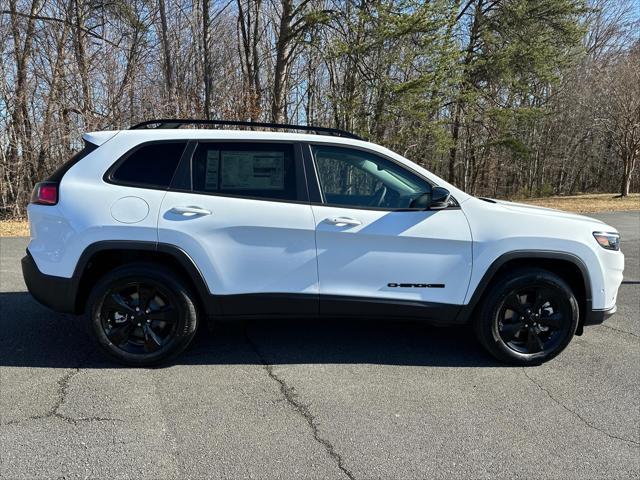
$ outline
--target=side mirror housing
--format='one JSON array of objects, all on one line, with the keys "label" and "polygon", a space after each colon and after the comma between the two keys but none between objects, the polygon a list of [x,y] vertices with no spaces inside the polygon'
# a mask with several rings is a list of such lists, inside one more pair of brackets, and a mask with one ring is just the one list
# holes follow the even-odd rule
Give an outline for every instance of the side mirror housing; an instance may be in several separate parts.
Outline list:
[{"label": "side mirror housing", "polygon": [[443,209],[447,207],[450,199],[450,193],[447,189],[440,187],[433,187],[430,192],[426,192],[414,199],[411,203],[410,208],[414,209],[431,210]]},{"label": "side mirror housing", "polygon": [[431,202],[429,206],[430,209],[443,209],[448,207],[450,198],[450,191],[442,187],[433,187],[431,195]]},{"label": "side mirror housing", "polygon": [[432,201],[432,192],[425,192],[418,197],[413,200],[410,205],[410,208],[415,209],[427,210],[430,206]]}]

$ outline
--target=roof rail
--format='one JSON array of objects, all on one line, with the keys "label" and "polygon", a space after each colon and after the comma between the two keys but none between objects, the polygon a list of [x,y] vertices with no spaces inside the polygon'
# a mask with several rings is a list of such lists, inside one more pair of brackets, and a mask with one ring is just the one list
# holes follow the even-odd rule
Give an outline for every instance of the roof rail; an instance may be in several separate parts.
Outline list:
[{"label": "roof rail", "polygon": [[147,128],[159,128],[163,129],[174,128],[178,128],[184,125],[213,125],[254,127],[276,129],[299,130],[321,134],[326,134],[360,140],[364,139],[350,132],[339,129],[306,125],[298,125],[274,123],[244,121],[222,120],[186,119],[153,119],[136,124],[130,127],[131,130]]}]

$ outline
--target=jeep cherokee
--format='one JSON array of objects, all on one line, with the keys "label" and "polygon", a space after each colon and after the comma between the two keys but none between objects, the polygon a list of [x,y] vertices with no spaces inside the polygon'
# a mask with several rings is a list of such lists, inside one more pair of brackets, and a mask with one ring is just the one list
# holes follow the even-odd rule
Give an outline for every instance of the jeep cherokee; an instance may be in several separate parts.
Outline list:
[{"label": "jeep cherokee", "polygon": [[[200,322],[225,318],[311,316],[410,318],[441,325],[472,324],[481,344],[499,360],[522,365],[536,364],[556,356],[585,325],[599,324],[616,310],[616,297],[625,264],[616,229],[589,217],[498,200],[475,198],[392,151],[342,131],[315,127],[221,121],[152,120],[123,131],[105,131],[84,134],[85,148],[34,189],[28,212],[32,237],[21,266],[28,289],[39,302],[59,312],[86,314],[98,344],[111,358],[130,365],[145,366],[168,360],[188,347]],[[178,127],[192,124],[231,125],[306,131],[299,133]]]}]

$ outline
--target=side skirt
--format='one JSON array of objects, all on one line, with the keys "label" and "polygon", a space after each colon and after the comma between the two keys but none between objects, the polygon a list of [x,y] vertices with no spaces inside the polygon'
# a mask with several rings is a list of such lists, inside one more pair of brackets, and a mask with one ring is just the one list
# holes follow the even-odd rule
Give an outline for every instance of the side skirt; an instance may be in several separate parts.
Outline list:
[{"label": "side skirt", "polygon": [[220,319],[260,318],[277,317],[338,317],[404,319],[415,319],[438,325],[452,325],[461,324],[458,313],[465,306],[432,302],[408,301],[406,300],[327,295],[271,293],[273,294],[212,295],[210,301],[219,307],[208,313],[213,320]]}]

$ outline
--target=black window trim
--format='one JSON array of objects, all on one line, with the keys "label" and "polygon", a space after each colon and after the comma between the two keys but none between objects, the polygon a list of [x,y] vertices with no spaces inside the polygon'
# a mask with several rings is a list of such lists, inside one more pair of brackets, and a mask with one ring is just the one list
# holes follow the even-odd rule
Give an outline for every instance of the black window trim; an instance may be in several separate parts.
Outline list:
[{"label": "black window trim", "polygon": [[[119,157],[107,170],[103,176],[103,180],[107,183],[121,186],[154,190],[165,191],[169,190],[174,177],[185,156],[189,149],[188,148],[190,141],[185,139],[164,139],[162,140],[154,140],[140,143],[131,148]],[[165,187],[146,183],[123,181],[117,179],[113,176],[118,167],[123,163],[137,151],[145,146],[165,143],[183,143],[184,147],[180,159],[176,165],[169,184]]]},{"label": "black window trim", "polygon": [[[192,172],[191,167],[191,161],[197,147],[198,142],[194,140],[188,140],[187,146],[177,166],[169,186],[169,191],[180,191],[191,192],[193,188]],[[181,180],[185,182],[185,184],[180,184]]]},{"label": "black window trim", "polygon": [[[327,203],[323,197],[315,160],[312,150],[312,146],[331,146],[359,150],[390,161],[434,186],[438,185],[423,175],[389,156],[362,146],[335,142],[306,142],[292,140],[238,139],[171,139],[153,140],[137,144],[122,155],[109,167],[103,176],[103,181],[115,185],[153,190],[178,192],[194,194],[284,203],[297,204],[305,204],[349,209],[397,212],[407,211],[411,212],[424,211],[423,209],[401,208],[394,209],[378,207],[351,206]],[[199,143],[255,143],[292,145],[294,152],[294,163],[296,167],[296,185],[298,196],[298,200],[277,199],[210,192],[193,191],[192,172],[192,164],[193,156]],[[113,174],[120,164],[136,151],[144,146],[161,143],[184,143],[185,147],[171,179],[169,186],[163,187],[143,183],[119,181],[113,178]],[[188,168],[189,188],[175,186],[176,178],[179,172],[184,172],[184,168]],[[451,197],[454,204],[442,210],[453,210],[460,209],[459,204],[455,198]]]},{"label": "black window trim", "polygon": [[[168,191],[177,192],[188,193],[196,195],[202,195],[272,202],[309,205],[308,177],[303,159],[303,153],[302,142],[296,141],[279,140],[249,139],[245,140],[239,139],[198,139],[190,141],[190,147],[184,150],[189,154],[183,155],[176,169],[176,173]],[[269,198],[216,192],[204,192],[194,190],[192,177],[193,171],[193,159],[197,146],[201,143],[210,143],[221,144],[225,143],[234,144],[273,144],[288,145],[293,148],[293,159],[295,168],[297,200]],[[176,177],[178,172],[184,172],[184,168],[188,169],[190,187],[176,185]]]},{"label": "black window trim", "polygon": [[[336,204],[328,203],[324,197],[320,183],[316,162],[312,148],[314,146],[327,146],[358,150],[387,160],[395,164],[428,183],[433,187],[438,186],[434,182],[418,172],[409,167],[386,155],[361,146],[335,142],[305,142],[304,154],[310,166],[309,168],[312,173],[309,179],[309,191],[316,193],[312,197],[311,205],[348,209],[381,211],[396,212],[406,212],[429,211],[424,209],[412,208],[367,207],[361,206]],[[459,204],[455,198],[451,197],[454,204],[440,210],[455,210],[460,209]]]},{"label": "black window trim", "polygon": [[83,148],[77,152],[68,160],[60,166],[44,180],[48,182],[55,182],[60,183],[67,172],[74,166],[93,152],[99,148],[99,145],[94,144],[83,138]]}]

